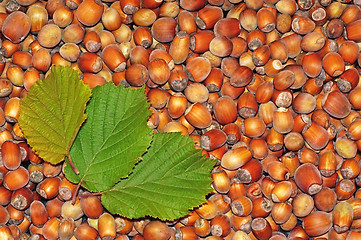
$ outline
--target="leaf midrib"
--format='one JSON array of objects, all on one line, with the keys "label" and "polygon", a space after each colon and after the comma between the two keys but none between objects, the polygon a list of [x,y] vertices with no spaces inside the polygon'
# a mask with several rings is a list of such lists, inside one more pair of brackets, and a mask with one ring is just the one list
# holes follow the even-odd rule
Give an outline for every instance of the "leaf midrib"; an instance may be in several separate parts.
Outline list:
[{"label": "leaf midrib", "polygon": [[[96,153],[95,155],[94,153],[92,160],[91,158],[90,164],[88,164],[86,169],[85,170],[83,175],[79,182],[79,184],[83,184],[82,183],[92,165],[100,151],[111,135],[110,133],[108,136],[98,149]],[[111,133],[113,133],[115,129],[119,122],[111,129]],[[108,102],[108,98],[110,94],[107,94],[107,101],[105,102]],[[118,99],[120,94],[118,94],[116,103],[119,99]],[[106,124],[103,124],[103,133],[105,132],[104,129],[104,125]],[[91,131],[92,132],[94,128],[92,126]],[[94,110],[93,109],[92,115],[94,114]],[[106,104],[106,108],[108,105],[109,104]],[[104,113],[104,119],[105,117],[106,113],[105,115]],[[95,121],[91,122],[94,123]],[[95,102],[94,105],[95,107]]]},{"label": "leaf midrib", "polygon": [[[172,172],[173,169],[180,165],[184,162],[198,154],[196,151],[192,154],[187,156],[186,158],[181,158],[183,159],[182,161],[178,161],[176,164],[172,164],[171,168],[168,169],[166,173],[164,173],[162,177],[155,179],[150,179],[148,178],[152,175],[148,175],[141,183],[139,183],[139,179],[134,180],[133,183],[127,184],[121,187],[114,187],[114,190],[118,190],[130,188],[136,188],[143,185],[148,184],[157,183],[158,181],[162,181],[167,178],[168,178],[168,173]],[[168,143],[174,141],[174,136],[173,138],[169,138],[166,142],[162,143],[161,146],[157,149],[162,149]],[[154,156],[158,154],[159,150],[155,151],[151,154],[151,155],[146,158],[150,159],[155,157]],[[178,145],[180,148],[189,147],[187,142],[185,142],[181,145]],[[181,171],[178,175],[171,174],[173,178],[174,177],[182,175]],[[188,169],[194,164],[192,164],[186,169]]]},{"label": "leaf midrib", "polygon": [[[55,81],[54,80],[56,94],[57,98],[56,99],[59,105],[60,111],[63,116],[65,116],[63,107],[60,99],[58,85],[58,79],[56,75],[52,77],[54,77]],[[63,139],[66,144],[67,140],[66,142],[66,136],[67,126],[65,126],[65,122],[63,117],[62,121],[60,121],[64,130],[64,132]],[[69,142],[66,148],[67,153],[69,150]],[[67,89],[71,88],[68,86],[69,82],[67,81],[66,80],[67,87],[66,85]],[[73,114],[72,112],[74,111],[71,111],[71,118]],[[66,102],[68,102],[68,98],[66,98]],[[55,74],[55,70],[53,70],[54,72]],[[70,75],[69,78],[71,77]]]}]

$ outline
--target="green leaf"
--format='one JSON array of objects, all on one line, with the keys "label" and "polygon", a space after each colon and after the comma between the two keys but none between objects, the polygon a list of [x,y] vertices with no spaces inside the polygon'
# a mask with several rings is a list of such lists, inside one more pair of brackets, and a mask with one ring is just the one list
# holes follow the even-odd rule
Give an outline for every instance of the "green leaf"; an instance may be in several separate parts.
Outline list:
[{"label": "green leaf", "polygon": [[85,108],[91,94],[90,88],[81,81],[77,72],[69,67],[62,67],[52,67],[51,72],[46,79],[37,81],[30,89],[26,96],[21,101],[19,124],[29,144],[38,155],[46,161],[55,164],[61,162],[69,152],[70,148],[81,125],[86,118],[86,114],[84,114]]},{"label": "green leaf", "polygon": [[156,133],[154,137],[153,141],[149,150],[143,157],[142,161],[137,164],[133,172],[128,178],[121,181],[111,190],[102,194],[102,204],[113,214],[118,214],[131,218],[139,218],[147,216],[158,218],[162,220],[173,220],[187,215],[192,208],[200,205],[205,202],[205,195],[212,190],[210,186],[212,181],[210,172],[215,164],[215,160],[209,159],[202,155],[201,150],[194,149],[194,143],[191,138],[183,136],[178,133]]},{"label": "green leaf", "polygon": [[66,177],[71,181],[75,183],[81,183],[83,187],[93,192],[99,192],[107,190],[113,187],[115,183],[129,175],[139,158],[148,148],[152,138],[152,130],[147,127],[147,120],[151,113],[148,109],[149,105],[144,94],[144,89],[137,89],[125,88],[122,86],[116,86],[111,82],[92,89],[92,97],[87,107],[86,112],[89,117],[79,132],[70,151],[70,155],[73,162],[79,171],[79,175],[75,174],[68,164],[65,168]]}]

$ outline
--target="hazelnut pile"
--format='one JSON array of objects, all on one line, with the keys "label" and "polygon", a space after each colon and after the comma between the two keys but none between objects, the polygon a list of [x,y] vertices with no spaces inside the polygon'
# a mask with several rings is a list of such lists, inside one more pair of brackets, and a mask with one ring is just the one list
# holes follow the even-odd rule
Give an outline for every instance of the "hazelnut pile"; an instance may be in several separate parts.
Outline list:
[{"label": "hazelnut pile", "polygon": [[[0,59],[0,240],[130,240],[287,240],[361,240],[361,235],[361,85],[360,81],[361,61],[361,0],[156,0],[5,0],[0,3],[1,54]],[[107,82],[134,88],[144,87],[152,112],[147,125],[156,132],[179,132],[192,138],[205,155],[219,160],[211,173],[213,190],[206,198],[206,203],[194,209],[184,218],[166,222],[151,218],[130,220],[124,217],[111,215],[101,204],[101,196],[92,195],[65,179],[62,164],[52,165],[40,159],[27,143],[18,124],[20,101],[35,82],[46,77],[51,66],[70,66],[79,72],[82,80],[92,88]]]}]

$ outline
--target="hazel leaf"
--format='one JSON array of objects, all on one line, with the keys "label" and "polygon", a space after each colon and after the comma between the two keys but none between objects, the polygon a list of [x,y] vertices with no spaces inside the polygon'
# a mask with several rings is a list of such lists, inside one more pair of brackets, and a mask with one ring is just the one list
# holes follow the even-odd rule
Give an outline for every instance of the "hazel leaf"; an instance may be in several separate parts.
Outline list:
[{"label": "hazel leaf", "polygon": [[20,114],[18,121],[22,131],[32,149],[45,161],[56,164],[64,160],[64,157],[69,154],[70,149],[79,130],[86,117],[84,113],[87,103],[91,95],[91,91],[89,87],[83,83],[76,71],[69,67],[58,66],[54,66],[46,79],[37,81],[29,90],[26,96],[21,99]]},{"label": "hazel leaf", "polygon": [[105,208],[114,214],[119,214],[128,218],[134,219],[149,216],[163,220],[173,220],[187,215],[191,209],[200,205],[206,201],[205,197],[212,189],[210,185],[212,181],[210,173],[215,164],[215,160],[209,159],[202,155],[201,150],[194,148],[194,143],[191,138],[183,136],[178,133],[156,133],[154,137],[148,152],[143,156],[142,161],[136,165],[132,174],[126,179],[121,180],[112,190],[104,192],[101,199]]},{"label": "hazel leaf", "polygon": [[147,121],[150,115],[149,104],[144,93],[144,88],[138,89],[124,88],[122,85],[116,86],[111,82],[104,85],[95,87],[92,91],[92,97],[86,109],[88,117],[76,138],[70,151],[70,157],[75,166],[79,171],[79,175],[76,175],[66,159],[67,163],[65,170],[66,177],[71,181],[75,183],[79,183],[91,192],[99,192],[107,190],[113,187],[116,182],[130,174],[134,166],[139,160],[141,155],[146,151],[150,144],[152,137],[152,130],[147,127]]}]

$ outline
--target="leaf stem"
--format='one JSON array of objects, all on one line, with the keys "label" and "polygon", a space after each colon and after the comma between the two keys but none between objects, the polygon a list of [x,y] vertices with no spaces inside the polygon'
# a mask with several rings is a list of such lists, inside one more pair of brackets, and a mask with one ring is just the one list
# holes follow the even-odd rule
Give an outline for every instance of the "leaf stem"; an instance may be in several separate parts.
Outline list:
[{"label": "leaf stem", "polygon": [[80,199],[81,198],[85,198],[91,196],[98,196],[103,194],[105,192],[85,192],[81,194],[79,194]]},{"label": "leaf stem", "polygon": [[74,193],[73,197],[72,198],[72,205],[74,205],[76,201],[76,198],[78,194],[77,194],[81,185],[82,181],[80,181],[77,185],[75,190]]},{"label": "leaf stem", "polygon": [[71,156],[70,158],[70,154],[67,154],[67,157],[69,161],[70,166],[75,173],[75,174],[79,175],[80,172],[79,171],[76,167],[72,161]]}]

